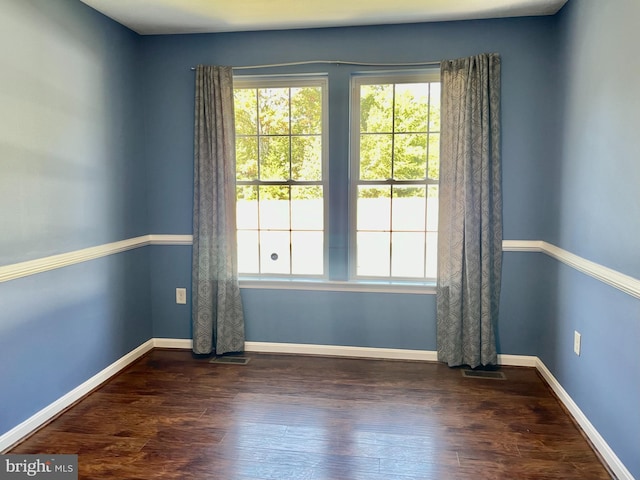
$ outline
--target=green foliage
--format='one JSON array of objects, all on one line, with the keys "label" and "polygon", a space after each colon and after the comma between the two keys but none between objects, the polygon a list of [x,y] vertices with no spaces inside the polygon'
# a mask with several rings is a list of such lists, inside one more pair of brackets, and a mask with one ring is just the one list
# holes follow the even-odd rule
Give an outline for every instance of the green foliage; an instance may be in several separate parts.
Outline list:
[{"label": "green foliage", "polygon": [[[360,186],[358,189],[358,198],[392,198],[399,198],[420,197],[424,198],[425,194],[425,186],[392,186],[384,184],[374,185]],[[438,198],[438,185],[428,185],[426,188],[427,198]]]},{"label": "green foliage", "polygon": [[260,167],[259,180],[287,180],[290,176],[289,167],[290,169],[290,138],[287,136],[264,136],[259,138],[259,163]]},{"label": "green foliage", "polygon": [[391,198],[391,187],[388,185],[382,185],[378,186],[358,186],[358,199],[367,198]]},{"label": "green foliage", "polygon": [[321,134],[322,126],[322,114],[321,110],[322,102],[322,93],[320,87],[305,87],[301,88],[291,88],[291,134]]},{"label": "green foliage", "polygon": [[258,200],[258,190],[257,186],[247,185],[236,185],[236,199],[240,201],[241,200]]},{"label": "green foliage", "polygon": [[300,200],[315,200],[323,198],[323,186],[291,186],[291,201]]},{"label": "green foliage", "polygon": [[322,92],[320,87],[308,87],[288,88],[234,89],[234,98],[236,129],[236,160],[237,180],[242,181],[260,180],[267,181],[286,181],[290,179],[300,181],[322,181],[322,146],[321,142],[322,118]]},{"label": "green foliage", "polygon": [[258,128],[260,135],[285,135],[289,134],[289,88],[265,88],[257,90],[258,98]]},{"label": "green foliage", "polygon": [[269,185],[267,186],[258,186],[259,190],[260,200],[289,200],[289,186],[283,185]]},{"label": "green foliage", "polygon": [[417,197],[424,198],[426,189],[424,186],[394,186],[392,191],[394,198],[402,198]]},{"label": "green foliage", "polygon": [[[238,89],[234,91],[235,106],[237,181],[243,181],[322,181],[321,135],[322,121],[322,93],[320,87]],[[437,181],[439,172],[440,100],[440,85],[436,83],[423,83],[405,84],[386,84],[362,85],[360,94],[360,179],[365,180],[422,180],[426,178]],[[260,199],[322,199],[322,187],[308,187],[266,186],[260,188]],[[391,196],[391,187],[382,184],[378,186],[364,187],[359,190],[359,198],[385,198]],[[237,199],[258,200],[258,190],[255,186],[239,185]],[[409,196],[424,196],[424,187],[394,189],[394,195]],[[428,197],[437,196],[437,189],[429,186]]]},{"label": "green foliage", "polygon": [[322,148],[320,135],[308,135],[304,136],[291,136],[291,179],[299,181],[322,181],[322,158],[321,154]]},{"label": "green foliage", "polygon": [[361,132],[366,133],[391,133],[393,130],[393,84],[374,84],[372,85],[362,85],[360,95],[360,124]]},{"label": "green foliage", "polygon": [[399,133],[395,135],[393,164],[394,168],[394,173],[393,177],[398,180],[410,180],[421,179],[425,177],[427,154],[426,146],[427,142],[427,134],[416,134],[412,133],[410,134]]},{"label": "green foliage", "polygon": [[428,178],[435,180],[439,179],[439,171],[440,157],[439,153],[440,143],[440,133],[429,134],[428,151]]},{"label": "green foliage", "polygon": [[362,85],[360,92],[360,180],[421,180],[427,178],[437,181],[439,173],[440,87],[439,83],[425,83],[405,84],[386,84]]},{"label": "green foliage", "polygon": [[395,84],[394,132],[426,132],[429,107],[429,83],[419,83],[415,84]]},{"label": "green foliage", "polygon": [[256,115],[257,111],[257,90],[253,89],[234,89],[235,130],[236,136],[241,135],[257,135],[257,119]]},{"label": "green foliage", "polygon": [[429,128],[430,132],[440,132],[440,110],[441,88],[441,83],[430,83],[430,97]]},{"label": "green foliage", "polygon": [[392,139],[392,134],[360,134],[360,178],[364,180],[379,180],[391,178]]},{"label": "green foliage", "polygon": [[258,155],[258,144],[257,137],[253,136],[236,136],[236,176],[237,180],[251,180],[257,178],[258,174],[258,165],[257,161]]},{"label": "green foliage", "polygon": [[264,185],[260,186],[250,185],[238,185],[236,188],[236,196],[237,200],[258,200],[258,191],[260,200],[308,200],[317,200],[323,198],[323,187],[318,185],[291,186],[285,185]]}]

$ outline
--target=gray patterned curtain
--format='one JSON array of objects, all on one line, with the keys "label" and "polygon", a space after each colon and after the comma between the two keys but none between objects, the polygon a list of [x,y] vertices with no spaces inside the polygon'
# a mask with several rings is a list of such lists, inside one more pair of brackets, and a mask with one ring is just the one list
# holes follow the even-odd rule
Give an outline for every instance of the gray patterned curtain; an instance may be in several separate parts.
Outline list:
[{"label": "gray patterned curtain", "polygon": [[198,66],[196,70],[195,107],[193,240],[192,275],[192,301],[193,351],[197,354],[221,354],[244,350],[244,319],[237,274],[235,200],[235,144],[232,67]]},{"label": "gray patterned curtain", "polygon": [[500,57],[493,53],[441,63],[442,98],[441,113],[441,147],[438,254],[437,305],[437,341],[438,359],[452,366],[467,365],[474,367],[497,364],[497,356],[495,338],[501,283],[502,243],[502,213],[500,135]]}]

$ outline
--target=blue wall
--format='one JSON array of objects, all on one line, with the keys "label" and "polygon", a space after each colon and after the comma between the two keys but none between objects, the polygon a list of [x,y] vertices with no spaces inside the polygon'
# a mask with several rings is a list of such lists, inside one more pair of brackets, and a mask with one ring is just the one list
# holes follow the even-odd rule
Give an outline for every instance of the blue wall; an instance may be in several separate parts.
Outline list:
[{"label": "blue wall", "polygon": [[[137,87],[138,37],[75,0],[3,1],[0,19],[0,112],[0,266],[120,240],[148,233],[145,169],[139,136],[142,118],[137,109]],[[150,338],[149,253],[144,248],[0,284],[0,434],[6,432]]]},{"label": "blue wall", "polygon": [[621,0],[614,3],[584,0],[570,3],[560,17],[562,37],[561,73],[564,89],[561,110],[563,117],[559,170],[561,199],[557,216],[558,234],[558,245],[576,254],[640,279],[640,250],[637,245],[640,232],[640,145],[638,141],[638,113],[640,109],[640,91],[637,86],[640,75],[640,57],[637,50],[640,39],[640,31],[637,27],[640,16],[640,2],[633,0]]},{"label": "blue wall", "polygon": [[[633,23],[640,15],[638,3],[630,0],[615,4],[588,0],[572,2],[556,17],[411,25],[143,38],[143,76],[150,86],[145,96],[147,158],[157,161],[149,191],[150,205],[160,206],[150,213],[150,230],[161,233],[191,233],[191,199],[193,74],[188,68],[199,63],[245,65],[321,59],[348,59],[377,62],[410,62],[460,57],[488,51],[498,51],[503,57],[503,160],[505,239],[544,240],[637,278],[640,274],[637,241],[640,231],[640,169],[637,133],[640,98],[635,84],[640,73],[635,47],[640,39]],[[539,355],[634,475],[640,476],[638,444],[640,389],[632,339],[640,338],[638,301],[540,254],[509,252],[505,253],[498,344],[500,353]],[[435,313],[434,297],[244,289],[248,340],[425,349],[434,349]],[[255,71],[261,73],[327,71],[330,79],[330,159],[332,172],[345,183],[348,158],[348,78],[355,68],[325,66]],[[190,272],[180,260],[186,252],[166,249],[162,295],[153,295],[154,312],[165,312],[172,307],[172,278],[186,278]],[[331,205],[345,208],[332,218],[332,258],[338,265],[346,260],[343,235],[347,227],[346,189],[333,184]],[[155,336],[189,332],[189,311],[185,308],[179,315],[162,315],[162,324],[154,320]],[[583,333],[583,353],[579,358],[573,354],[573,330]]]},{"label": "blue wall", "polygon": [[2,387],[0,398],[0,434],[4,433],[73,389],[115,361],[139,346],[151,337],[150,304],[148,282],[149,258],[147,249],[139,249],[0,284],[0,359],[0,383]]},{"label": "blue wall", "polygon": [[[153,233],[189,234],[192,230],[193,96],[194,74],[189,68],[200,63],[213,64],[249,65],[323,59],[335,59],[378,62],[414,62],[466,56],[484,52],[500,52],[503,62],[503,137],[505,217],[505,238],[538,239],[551,232],[550,207],[555,189],[549,188],[548,173],[556,156],[557,118],[554,114],[558,95],[551,80],[556,73],[548,57],[555,54],[557,31],[554,17],[308,30],[142,37],[143,67],[146,158],[151,162],[149,187],[150,228]],[[250,340],[329,344],[426,349],[435,348],[435,303],[433,298],[412,298],[407,295],[382,295],[391,312],[404,312],[390,317],[386,309],[375,308],[382,301],[373,294],[307,292],[280,290],[265,291],[244,289],[242,293],[246,308],[247,334]],[[327,72],[329,76],[330,153],[331,189],[330,248],[334,279],[346,280],[348,219],[349,89],[350,74],[363,67],[316,65],[239,72],[243,74]],[[173,291],[176,279],[185,277],[182,249],[166,249],[164,253],[163,280],[154,280],[161,295],[152,295],[153,312],[162,312],[160,323],[154,313],[154,335],[171,337],[178,331],[189,336],[189,309],[183,309],[170,316],[163,312],[175,311]],[[526,298],[524,304],[506,300],[500,327],[500,344],[502,353],[536,353],[537,335],[522,335],[537,328],[537,305]],[[506,281],[514,292],[528,292],[531,277],[524,277],[509,265],[527,261],[506,255]],[[312,315],[284,307],[306,305],[311,305]],[[415,334],[416,321],[420,323],[420,335]],[[343,307],[334,309],[334,299]],[[387,328],[390,319],[394,328]]]},{"label": "blue wall", "polygon": [[138,61],[138,37],[75,0],[25,1],[3,2],[0,20],[0,41],[3,45],[0,97],[2,108],[0,135],[0,202],[2,225],[0,240],[0,264],[7,264],[115,241],[148,233],[145,169],[139,135],[142,117],[136,105],[138,97],[136,66]]},{"label": "blue wall", "polygon": [[[188,234],[192,233],[193,73],[189,68],[199,63],[242,65],[325,59],[410,63],[498,51],[503,59],[503,160],[505,239],[544,240],[636,278],[640,277],[640,257],[636,239],[640,234],[640,148],[637,143],[640,63],[634,49],[640,42],[634,19],[640,18],[640,4],[634,0],[573,0],[555,17],[288,31],[140,37],[74,0],[13,0],[3,3],[0,30],[1,51],[0,104],[0,266],[147,234]],[[190,338],[190,305],[175,305],[175,287],[191,287],[190,247],[156,245],[0,284],[0,435],[151,337]],[[640,336],[640,301],[541,254],[509,252],[505,253],[498,344],[500,353],[538,355],[633,474],[639,478],[640,382],[635,343]],[[435,296],[421,295],[243,289],[248,340],[435,350]],[[349,76],[359,68],[340,66],[303,66],[242,73],[329,73],[331,200],[331,257],[335,279],[345,279],[346,265]],[[573,330],[582,332],[582,356],[573,355]]]},{"label": "blue wall", "polygon": [[[551,79],[555,79],[555,61],[557,41],[556,21],[554,16],[517,19],[326,29],[213,34],[201,35],[146,36],[141,38],[144,53],[142,61],[146,156],[151,162],[149,187],[150,210],[150,230],[156,233],[191,233],[194,73],[189,69],[198,63],[213,64],[249,65],[324,59],[341,59],[376,62],[413,62],[466,56],[486,52],[499,52],[503,59],[503,139],[505,206],[505,238],[536,239],[551,232],[548,194],[555,191],[548,186],[548,169],[555,164],[557,141],[557,90]],[[348,157],[349,73],[364,70],[360,67],[317,65],[243,71],[238,74],[329,72],[329,78],[330,124],[330,168],[338,170],[337,178],[346,183]],[[335,221],[341,229],[346,219],[340,218]],[[340,196],[336,201],[346,203],[346,197]]]},{"label": "blue wall", "polygon": [[[550,172],[558,178],[558,206],[553,210],[557,245],[583,257],[636,278],[640,278],[640,146],[638,140],[640,101],[640,57],[637,52],[640,36],[637,24],[640,17],[640,3],[635,0],[608,2],[582,0],[569,2],[558,17],[560,36],[559,81],[563,93],[560,105],[561,131],[557,166]],[[556,290],[550,295],[542,296],[549,314],[543,319],[539,356],[635,477],[640,479],[640,374],[637,342],[640,338],[640,300],[563,265],[551,261],[545,273],[547,280]],[[582,334],[582,351],[579,357],[573,354],[573,336],[575,329]]]}]

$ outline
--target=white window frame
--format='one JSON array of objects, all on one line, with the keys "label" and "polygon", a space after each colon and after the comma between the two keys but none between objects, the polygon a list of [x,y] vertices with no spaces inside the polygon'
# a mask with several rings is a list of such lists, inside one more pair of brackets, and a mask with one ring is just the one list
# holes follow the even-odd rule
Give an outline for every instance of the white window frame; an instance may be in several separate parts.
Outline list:
[{"label": "white window frame", "polygon": [[[419,70],[387,71],[364,72],[352,75],[351,79],[350,126],[350,168],[349,191],[350,206],[349,213],[349,281],[353,282],[364,283],[368,282],[393,285],[419,285],[434,286],[436,278],[410,278],[387,276],[357,276],[357,220],[358,186],[364,184],[359,181],[360,171],[360,87],[364,85],[392,83],[394,84],[403,83],[441,82],[439,67]],[[438,185],[439,182],[427,179],[419,185]],[[383,181],[377,181],[374,183],[394,185],[394,181],[389,180]]]},{"label": "white window frame", "polygon": [[[240,280],[247,284],[251,282],[262,282],[272,280],[279,283],[285,281],[309,280],[313,282],[328,280],[329,276],[329,250],[328,246],[329,238],[329,171],[328,167],[329,135],[329,114],[328,110],[329,100],[328,74],[291,74],[287,75],[235,75],[233,79],[233,89],[252,88],[289,88],[313,86],[322,88],[322,113],[321,122],[322,126],[321,139],[321,157],[322,179],[318,184],[323,187],[323,275],[260,273],[256,274],[240,273]],[[272,185],[305,185],[305,182],[290,180],[284,181],[271,181],[263,183],[258,182],[255,184]]]}]

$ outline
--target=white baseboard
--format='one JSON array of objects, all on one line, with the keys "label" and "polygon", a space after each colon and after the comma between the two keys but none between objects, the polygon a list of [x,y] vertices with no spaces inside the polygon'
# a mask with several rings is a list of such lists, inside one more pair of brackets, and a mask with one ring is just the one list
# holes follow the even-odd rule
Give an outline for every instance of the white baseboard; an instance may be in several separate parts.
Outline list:
[{"label": "white baseboard", "polygon": [[[329,345],[259,342],[247,341],[245,345],[245,351],[249,352],[264,353],[296,354],[330,356],[354,357],[384,359],[437,361],[437,351],[381,348]],[[536,367],[538,359],[536,356],[532,356],[501,354],[498,358],[498,364],[508,366],[517,366]],[[154,338],[154,347],[163,348],[192,349],[192,339],[186,339]]]},{"label": "white baseboard", "polygon": [[536,367],[545,380],[585,433],[618,480],[634,480],[634,478],[586,416],[541,360],[537,357]]},{"label": "white baseboard", "polygon": [[[311,355],[353,357],[387,359],[418,360],[437,361],[436,351],[432,351],[376,348],[347,346],[283,343],[259,342],[245,342],[245,352]],[[191,349],[193,343],[191,339],[153,338],[154,347],[161,348]]]},{"label": "white baseboard", "polygon": [[62,411],[122,370],[134,361],[149,351],[153,348],[153,340],[149,340],[122,357],[83,383],[38,412],[12,429],[0,436],[0,452],[4,451],[22,439],[53,418]]},{"label": "white baseboard", "polygon": [[516,355],[506,354],[498,354],[498,364],[506,366],[536,367],[538,359],[539,358],[536,356]]},{"label": "white baseboard", "polygon": [[[245,351],[252,352],[314,355],[352,357],[383,359],[437,361],[437,352],[428,350],[417,350],[363,347],[305,344],[255,342],[245,342]],[[511,355],[498,355],[498,364],[508,366],[523,366],[532,367],[536,366],[537,357],[533,356]]]},{"label": "white baseboard", "polygon": [[188,349],[192,349],[193,341],[190,339],[161,338],[160,338],[152,338],[154,348]]},{"label": "white baseboard", "polygon": [[381,348],[327,345],[283,343],[257,342],[245,342],[245,351],[250,352],[271,353],[296,354],[369,358],[384,359],[418,360],[431,361],[437,361],[436,352],[423,350],[412,350]]}]

